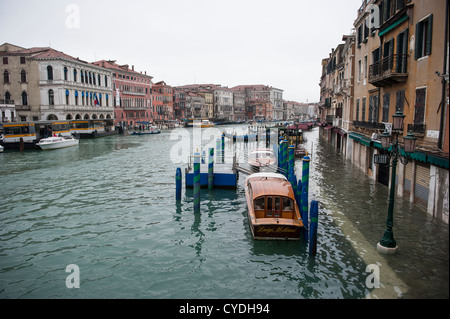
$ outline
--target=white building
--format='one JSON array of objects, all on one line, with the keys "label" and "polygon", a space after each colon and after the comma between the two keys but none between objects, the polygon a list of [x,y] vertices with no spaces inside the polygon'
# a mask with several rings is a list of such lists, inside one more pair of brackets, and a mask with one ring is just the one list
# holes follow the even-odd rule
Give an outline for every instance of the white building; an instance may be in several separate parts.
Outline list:
[{"label": "white building", "polygon": [[39,70],[39,85],[41,104],[41,120],[80,119],[114,119],[113,95],[111,71],[72,57],[62,52],[57,51],[52,48],[33,57],[31,60],[37,62]]},{"label": "white building", "polygon": [[233,121],[233,92],[231,89],[224,87],[215,87],[214,90],[214,117],[218,119],[222,119],[228,121]]}]

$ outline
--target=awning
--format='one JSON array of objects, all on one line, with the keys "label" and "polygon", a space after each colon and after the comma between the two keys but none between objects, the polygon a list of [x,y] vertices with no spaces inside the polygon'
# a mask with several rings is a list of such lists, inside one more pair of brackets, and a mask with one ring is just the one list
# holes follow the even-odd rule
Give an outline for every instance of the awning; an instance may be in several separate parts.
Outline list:
[{"label": "awning", "polygon": [[402,16],[398,19],[398,20],[389,25],[383,29],[379,31],[378,36],[381,36],[385,34],[393,29],[408,19],[408,15],[406,14]]},{"label": "awning", "polygon": [[329,130],[333,128],[333,126],[328,126],[324,127],[325,130]]}]

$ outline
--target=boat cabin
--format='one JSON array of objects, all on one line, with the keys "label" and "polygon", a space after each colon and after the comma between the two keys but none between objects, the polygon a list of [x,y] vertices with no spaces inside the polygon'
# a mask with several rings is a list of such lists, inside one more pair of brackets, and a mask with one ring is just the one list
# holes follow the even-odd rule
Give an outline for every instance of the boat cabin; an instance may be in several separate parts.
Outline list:
[{"label": "boat cabin", "polygon": [[281,196],[260,196],[254,200],[254,206],[255,216],[257,219],[262,218],[287,218],[291,219],[294,218],[294,203],[292,199],[287,197]]}]

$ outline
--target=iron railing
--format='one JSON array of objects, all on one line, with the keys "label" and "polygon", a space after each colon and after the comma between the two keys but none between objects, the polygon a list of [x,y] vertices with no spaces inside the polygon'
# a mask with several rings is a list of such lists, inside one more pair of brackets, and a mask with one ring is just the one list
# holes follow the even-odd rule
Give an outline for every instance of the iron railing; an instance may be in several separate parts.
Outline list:
[{"label": "iron railing", "polygon": [[403,74],[407,73],[407,54],[395,54],[388,56],[377,62],[369,66],[369,81],[376,81],[378,78],[391,75],[392,74]]}]

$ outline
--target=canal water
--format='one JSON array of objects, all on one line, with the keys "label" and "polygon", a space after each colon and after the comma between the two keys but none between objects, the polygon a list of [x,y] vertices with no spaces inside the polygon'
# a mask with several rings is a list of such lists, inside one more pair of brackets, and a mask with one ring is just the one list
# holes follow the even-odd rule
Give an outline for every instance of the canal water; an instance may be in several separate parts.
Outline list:
[{"label": "canal water", "polygon": [[[194,213],[192,190],[184,189],[184,163],[178,162],[185,154],[173,150],[185,142],[173,139],[173,131],[167,130],[157,135],[133,136],[115,136],[80,141],[79,147],[50,151],[6,151],[0,157],[0,298],[151,298],[158,299],[233,298],[298,299],[423,298],[449,298],[448,225],[434,219],[402,199],[396,198],[394,218],[394,235],[400,248],[397,254],[392,256],[380,255],[376,250],[376,244],[384,234],[388,203],[388,189],[368,178],[319,136],[318,128],[305,133],[307,150],[311,151],[310,186],[309,198],[319,202],[319,222],[317,256],[309,256],[307,242],[291,242],[253,241],[249,226],[243,185],[246,175],[239,176],[237,190],[201,190],[201,213]],[[182,200],[177,203],[175,196],[175,174],[177,166],[183,168]],[[233,145],[228,142],[224,148],[227,156],[235,149],[241,152],[246,150],[247,144]],[[74,264],[79,271],[79,288],[67,288],[76,282]],[[301,162],[296,162],[297,177],[301,176]],[[236,126],[217,126],[221,130],[234,130]],[[192,129],[187,129],[187,136],[192,137]]]}]

